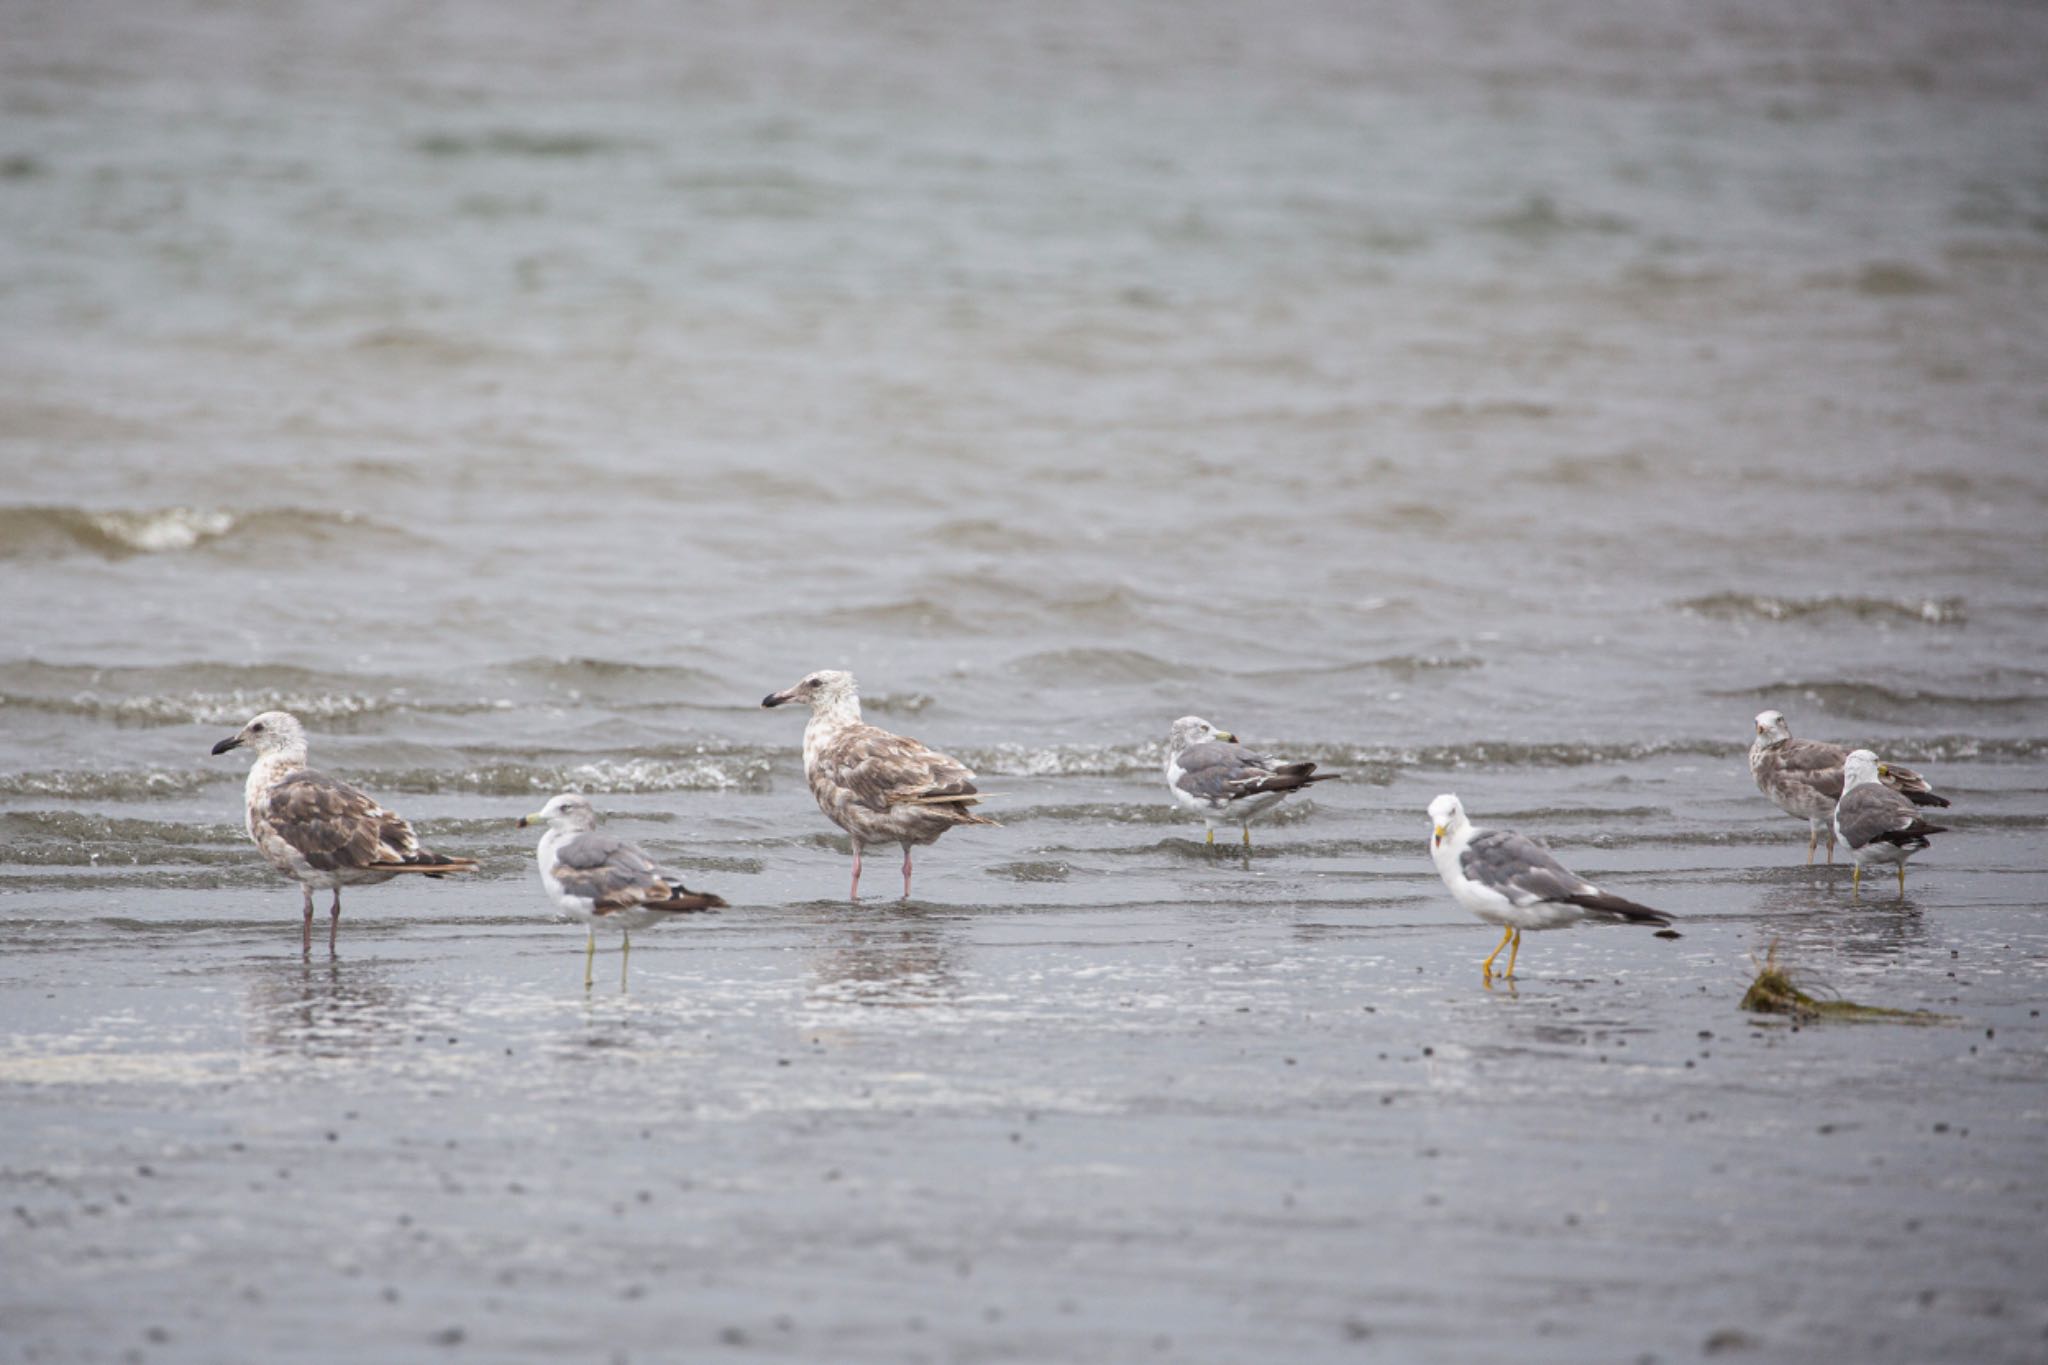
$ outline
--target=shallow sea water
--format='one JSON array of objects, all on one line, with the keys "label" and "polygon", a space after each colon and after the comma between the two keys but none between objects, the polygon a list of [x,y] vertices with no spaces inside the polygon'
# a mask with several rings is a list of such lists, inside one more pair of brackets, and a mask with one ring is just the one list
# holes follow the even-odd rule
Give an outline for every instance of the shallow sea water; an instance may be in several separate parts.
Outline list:
[{"label": "shallow sea water", "polygon": [[[2020,5],[1697,5],[1624,15],[1492,5],[759,8],[703,4],[288,6],[28,2],[11,7],[0,88],[0,1358],[12,1360],[903,1360],[2040,1359],[2048,1217],[2048,554],[2048,171],[2040,138],[2048,17]],[[338,958],[298,956],[297,897],[240,833],[242,763],[207,748],[272,705],[307,721],[316,763],[369,787],[482,875],[348,892]],[[923,849],[908,905],[879,852],[850,908],[847,851],[802,786],[798,718],[757,701],[820,665],[857,671],[873,718],[968,759],[1003,823]],[[1769,706],[1806,736],[1873,742],[1950,793],[1953,832],[1857,904],[1748,780],[1750,716]],[[1424,806],[1441,790],[1682,922],[1677,941],[1615,926],[1530,936],[1514,990],[1479,980],[1494,934],[1451,904],[1426,858]],[[626,994],[610,949],[583,993],[580,932],[548,918],[515,817],[571,784],[734,908],[641,936]],[[1158,770],[1167,723],[1188,711],[1344,773],[1215,855],[1165,802]],[[1736,1009],[1754,962],[1773,947],[1814,988],[1946,1022],[1795,1028]]]}]

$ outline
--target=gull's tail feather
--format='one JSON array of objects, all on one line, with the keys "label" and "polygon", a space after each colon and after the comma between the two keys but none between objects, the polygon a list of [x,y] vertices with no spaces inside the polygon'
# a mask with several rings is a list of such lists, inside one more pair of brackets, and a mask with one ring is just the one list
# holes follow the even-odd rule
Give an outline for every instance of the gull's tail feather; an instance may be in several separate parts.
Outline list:
[{"label": "gull's tail feather", "polygon": [[1673,917],[1666,913],[1609,893],[1592,890],[1563,898],[1566,902],[1594,912],[1611,916],[1625,921],[1668,926],[1673,923]]},{"label": "gull's tail feather", "polygon": [[437,879],[450,875],[480,871],[480,864],[474,859],[453,855],[445,855],[424,849],[418,849],[402,862],[383,862],[372,865],[376,870],[397,873],[414,873]]},{"label": "gull's tail feather", "polygon": [[1342,777],[1337,773],[1315,773],[1317,764],[1311,760],[1279,764],[1271,774],[1244,783],[1237,789],[1241,794],[1282,793],[1298,790],[1317,782]]},{"label": "gull's tail feather", "polygon": [[673,913],[696,913],[728,908],[728,904],[723,898],[711,893],[695,893],[678,884],[671,888],[671,895],[665,900],[644,903],[644,908]]},{"label": "gull's tail feather", "polygon": [[1908,824],[1902,828],[1877,835],[1874,842],[1891,843],[1908,852],[1917,852],[1931,846],[1927,836],[1948,832],[1948,828],[1929,823],[1916,817]]},{"label": "gull's tail feather", "polygon": [[1951,804],[1949,800],[1933,792],[1927,780],[1915,771],[1895,764],[1886,764],[1881,780],[1890,788],[1904,795],[1916,805],[1924,806],[1947,807]]},{"label": "gull's tail feather", "polygon": [[985,794],[972,791],[932,794],[917,794],[897,798],[890,804],[901,806],[914,806],[944,810],[960,824],[1001,827],[998,821],[973,813],[969,808],[984,799]]}]

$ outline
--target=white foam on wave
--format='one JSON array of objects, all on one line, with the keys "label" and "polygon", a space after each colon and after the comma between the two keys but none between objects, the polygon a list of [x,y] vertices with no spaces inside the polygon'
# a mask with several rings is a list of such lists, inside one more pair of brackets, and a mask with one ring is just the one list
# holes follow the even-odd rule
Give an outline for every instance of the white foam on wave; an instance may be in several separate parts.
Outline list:
[{"label": "white foam on wave", "polygon": [[144,511],[97,511],[84,514],[92,527],[115,544],[139,553],[158,553],[188,550],[205,541],[226,535],[236,526],[237,517],[226,511],[178,506]]}]

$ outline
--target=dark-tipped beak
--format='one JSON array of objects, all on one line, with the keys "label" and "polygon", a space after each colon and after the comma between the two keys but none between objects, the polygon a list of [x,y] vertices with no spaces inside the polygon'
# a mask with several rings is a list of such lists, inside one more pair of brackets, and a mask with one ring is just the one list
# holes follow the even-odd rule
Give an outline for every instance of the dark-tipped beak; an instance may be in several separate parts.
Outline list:
[{"label": "dark-tipped beak", "polygon": [[1235,744],[1239,742],[1237,736],[1232,732],[1224,731],[1219,733],[1218,737],[1222,742]]},{"label": "dark-tipped beak", "polygon": [[220,755],[240,746],[242,742],[241,737],[237,735],[221,740],[212,747],[211,754]]},{"label": "dark-tipped beak", "polygon": [[526,816],[522,816],[517,818],[515,823],[517,828],[523,829],[528,827],[530,823],[530,818]]},{"label": "dark-tipped beak", "polygon": [[760,704],[765,708],[772,708],[780,706],[791,699],[786,692],[777,692],[766,695]]}]

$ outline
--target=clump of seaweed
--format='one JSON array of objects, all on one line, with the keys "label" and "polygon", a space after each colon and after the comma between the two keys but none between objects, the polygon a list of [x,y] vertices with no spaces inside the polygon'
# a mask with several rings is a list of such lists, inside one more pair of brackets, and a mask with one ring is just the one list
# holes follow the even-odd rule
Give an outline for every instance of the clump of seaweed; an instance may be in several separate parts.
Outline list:
[{"label": "clump of seaweed", "polygon": [[1778,943],[1774,939],[1739,1007],[1746,1011],[1787,1015],[1797,1022],[1828,1020],[1870,1021],[1890,1020],[1918,1024],[1946,1023],[1950,1017],[1927,1011],[1895,1009],[1863,1005],[1844,1000],[1817,998],[1798,988],[1789,969],[1780,963]]}]

